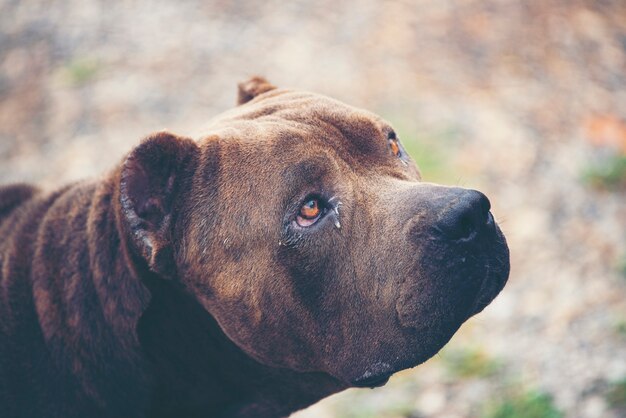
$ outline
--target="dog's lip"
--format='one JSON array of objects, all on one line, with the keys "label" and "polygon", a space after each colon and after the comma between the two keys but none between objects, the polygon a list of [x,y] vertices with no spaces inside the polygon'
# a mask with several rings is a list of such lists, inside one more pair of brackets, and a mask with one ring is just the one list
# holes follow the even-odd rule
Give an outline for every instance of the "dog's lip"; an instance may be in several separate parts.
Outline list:
[{"label": "dog's lip", "polygon": [[468,318],[480,312],[494,300],[503,289],[507,283],[510,271],[509,251],[504,236],[496,225],[496,246],[493,250],[492,256],[487,259],[483,265],[484,269],[481,275],[482,277],[477,287],[476,295],[469,309]]},{"label": "dog's lip", "polygon": [[475,299],[470,308],[469,316],[472,316],[480,312],[494,300],[504,287],[508,278],[508,268],[504,271],[494,270],[492,266],[487,265],[487,271],[478,289]]},{"label": "dog's lip", "polygon": [[386,384],[390,378],[390,374],[382,374],[380,375],[376,375],[365,378],[360,378],[352,382],[353,386],[361,388],[373,388],[380,387]]},{"label": "dog's lip", "polygon": [[356,387],[367,388],[365,387],[373,388],[382,386],[387,383],[387,382],[391,376],[396,370],[393,369],[391,365],[385,362],[376,362],[370,366],[366,372],[361,376],[353,381],[352,380],[352,385]]}]

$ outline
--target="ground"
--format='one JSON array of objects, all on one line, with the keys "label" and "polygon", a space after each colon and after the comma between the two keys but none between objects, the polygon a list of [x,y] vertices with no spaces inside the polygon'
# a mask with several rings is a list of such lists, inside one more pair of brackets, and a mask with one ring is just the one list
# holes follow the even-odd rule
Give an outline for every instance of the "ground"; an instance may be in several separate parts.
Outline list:
[{"label": "ground", "polygon": [[0,0],[0,182],[31,181],[50,187],[89,176],[101,175],[146,134],[165,128],[181,134],[193,134],[208,118],[234,105],[236,83],[254,74],[264,75],[279,86],[313,90],[377,112],[392,122],[428,180],[477,188],[487,194],[509,240],[513,267],[509,284],[493,304],[465,325],[444,351],[421,367],[398,374],[383,389],[346,391],[300,413],[296,417],[618,417],[626,415],[626,181],[626,3],[620,0],[589,1],[435,0],[380,2],[359,0],[304,2],[159,1],[111,2],[100,0],[68,0],[64,2]]}]

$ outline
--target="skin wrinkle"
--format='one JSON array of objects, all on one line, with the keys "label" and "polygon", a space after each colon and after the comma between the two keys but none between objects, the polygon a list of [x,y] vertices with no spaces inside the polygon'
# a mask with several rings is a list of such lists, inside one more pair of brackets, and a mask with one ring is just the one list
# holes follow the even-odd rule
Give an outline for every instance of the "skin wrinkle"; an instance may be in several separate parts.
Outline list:
[{"label": "skin wrinkle", "polygon": [[[35,303],[44,334],[49,339],[55,337],[55,324],[67,321],[66,305],[62,302],[64,283],[60,281],[57,266],[47,259],[44,265],[34,264],[32,276],[33,280],[33,288],[35,292],[40,291],[45,297],[43,306],[38,306],[36,298]],[[49,242],[64,241],[64,236],[58,236],[58,232],[49,226],[64,219],[67,214],[58,208],[66,206],[68,195],[73,191],[68,188],[64,193],[60,195],[50,206],[37,230],[35,246],[37,250],[33,257],[46,260],[46,256],[43,252]],[[62,257],[60,253],[55,252],[51,257]]]},{"label": "skin wrinkle", "polygon": [[[389,125],[378,116],[312,93],[276,89],[258,77],[240,85],[240,106],[211,121],[197,141],[162,131],[146,137],[104,178],[67,187],[56,199],[36,194],[30,186],[0,188],[0,234],[9,238],[1,240],[0,339],[0,362],[0,407],[9,411],[9,418],[50,415],[69,417],[134,417],[209,416],[243,418],[284,416],[350,386],[378,386],[397,371],[417,365],[436,353],[466,318],[494,298],[508,276],[508,251],[498,229],[479,235],[479,243],[461,245],[435,234],[435,223],[463,193],[461,189],[422,183],[413,161],[407,166],[388,149]],[[308,195],[316,196],[328,211],[308,228],[296,225],[295,218]]]}]

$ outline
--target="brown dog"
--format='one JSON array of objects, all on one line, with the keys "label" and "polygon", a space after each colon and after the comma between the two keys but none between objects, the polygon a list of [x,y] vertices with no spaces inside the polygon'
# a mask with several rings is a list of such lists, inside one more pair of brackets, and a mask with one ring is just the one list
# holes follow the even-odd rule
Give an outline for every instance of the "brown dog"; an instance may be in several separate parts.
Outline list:
[{"label": "brown dog", "polygon": [[486,196],[476,191],[425,183],[388,123],[375,115],[315,94],[278,89],[258,77],[240,85],[239,106],[213,121],[206,135],[196,142],[163,131],[147,138],[116,168],[102,180],[77,183],[48,194],[23,184],[0,188],[0,416],[7,417],[282,417],[344,388],[382,386],[394,372],[420,364],[441,349],[464,321],[484,308],[504,286],[509,272],[508,250],[503,235],[495,223]]}]

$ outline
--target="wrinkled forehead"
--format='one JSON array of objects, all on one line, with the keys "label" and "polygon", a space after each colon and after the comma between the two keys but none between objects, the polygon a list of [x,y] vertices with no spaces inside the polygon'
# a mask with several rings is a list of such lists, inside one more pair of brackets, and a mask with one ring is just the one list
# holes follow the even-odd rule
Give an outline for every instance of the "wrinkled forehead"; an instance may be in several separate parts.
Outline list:
[{"label": "wrinkled forehead", "polygon": [[294,145],[322,146],[329,147],[347,159],[355,157],[377,159],[386,155],[386,139],[392,130],[391,126],[380,117],[368,111],[353,107],[328,97],[312,93],[279,89],[275,89],[261,95],[243,105],[238,106],[212,120],[202,132],[202,136],[213,135],[243,143],[254,143],[271,142],[285,145],[287,147]]}]

